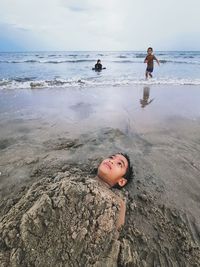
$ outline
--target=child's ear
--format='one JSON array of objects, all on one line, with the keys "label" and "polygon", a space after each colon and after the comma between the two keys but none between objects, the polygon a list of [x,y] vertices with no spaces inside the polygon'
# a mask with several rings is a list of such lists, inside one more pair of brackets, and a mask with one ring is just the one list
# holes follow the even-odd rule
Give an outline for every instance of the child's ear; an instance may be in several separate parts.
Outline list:
[{"label": "child's ear", "polygon": [[127,181],[126,179],[122,177],[122,178],[119,179],[118,184],[120,187],[126,186],[124,185],[128,182]]}]

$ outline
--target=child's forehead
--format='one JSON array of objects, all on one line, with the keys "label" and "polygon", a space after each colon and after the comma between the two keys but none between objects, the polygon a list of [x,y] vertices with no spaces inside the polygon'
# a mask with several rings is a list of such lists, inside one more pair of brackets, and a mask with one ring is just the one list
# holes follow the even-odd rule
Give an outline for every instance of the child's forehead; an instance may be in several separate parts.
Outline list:
[{"label": "child's forehead", "polygon": [[121,156],[124,157],[123,155],[119,154],[114,154],[109,157],[115,157],[116,158]]},{"label": "child's forehead", "polygon": [[128,161],[124,155],[120,154],[114,154],[109,157],[112,157],[116,159],[124,162],[126,166],[128,163]]}]

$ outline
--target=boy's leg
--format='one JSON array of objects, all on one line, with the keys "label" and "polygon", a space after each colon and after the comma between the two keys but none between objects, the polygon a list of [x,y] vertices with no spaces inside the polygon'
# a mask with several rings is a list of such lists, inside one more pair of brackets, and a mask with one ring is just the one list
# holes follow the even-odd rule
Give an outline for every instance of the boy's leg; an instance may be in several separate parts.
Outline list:
[{"label": "boy's leg", "polygon": [[153,72],[153,68],[148,68],[147,66],[146,73],[146,79],[148,79],[148,77],[152,78],[153,77],[152,72]]},{"label": "boy's leg", "polygon": [[152,72],[153,74],[153,69],[154,68],[150,69],[149,74],[150,78],[153,78]]}]

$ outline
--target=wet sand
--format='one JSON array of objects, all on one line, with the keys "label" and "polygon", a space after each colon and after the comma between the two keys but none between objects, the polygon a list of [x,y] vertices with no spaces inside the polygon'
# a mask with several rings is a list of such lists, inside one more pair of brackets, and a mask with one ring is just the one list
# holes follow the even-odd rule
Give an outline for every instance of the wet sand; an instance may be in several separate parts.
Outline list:
[{"label": "wet sand", "polygon": [[[172,212],[173,209],[185,215],[184,220],[195,243],[199,248],[200,240],[200,234],[199,230],[200,222],[200,132],[200,95],[198,86],[145,86],[98,88],[74,88],[50,90],[46,89],[38,90],[0,91],[0,183],[1,215],[5,214],[10,207],[7,199],[13,199],[20,191],[22,186],[27,186],[45,177],[52,177],[56,173],[64,171],[66,166],[78,166],[91,174],[102,157],[120,151],[124,151],[128,153],[134,166],[135,177],[133,183],[129,185],[127,189],[130,197],[133,201],[135,196],[142,195],[141,203],[149,198],[155,200],[148,205],[147,210],[152,211],[156,207],[164,205]],[[133,218],[129,216],[128,221],[134,223]],[[136,224],[141,225],[139,221],[135,220]],[[152,218],[152,224],[156,220]]]}]

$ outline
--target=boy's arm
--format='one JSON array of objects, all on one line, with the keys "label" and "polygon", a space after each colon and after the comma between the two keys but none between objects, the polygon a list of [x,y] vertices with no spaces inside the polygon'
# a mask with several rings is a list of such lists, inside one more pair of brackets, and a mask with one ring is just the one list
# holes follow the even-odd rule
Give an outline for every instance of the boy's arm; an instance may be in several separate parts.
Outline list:
[{"label": "boy's arm", "polygon": [[155,98],[151,99],[148,103],[149,105],[154,99]]},{"label": "boy's arm", "polygon": [[148,63],[147,56],[146,57],[144,60],[144,63]]},{"label": "boy's arm", "polygon": [[121,198],[120,200],[120,207],[119,216],[117,222],[117,229],[119,229],[123,224],[124,226],[125,220],[126,205],[125,203]]},{"label": "boy's arm", "polygon": [[154,58],[156,61],[159,66],[160,64],[160,63],[158,59],[154,56]]}]

